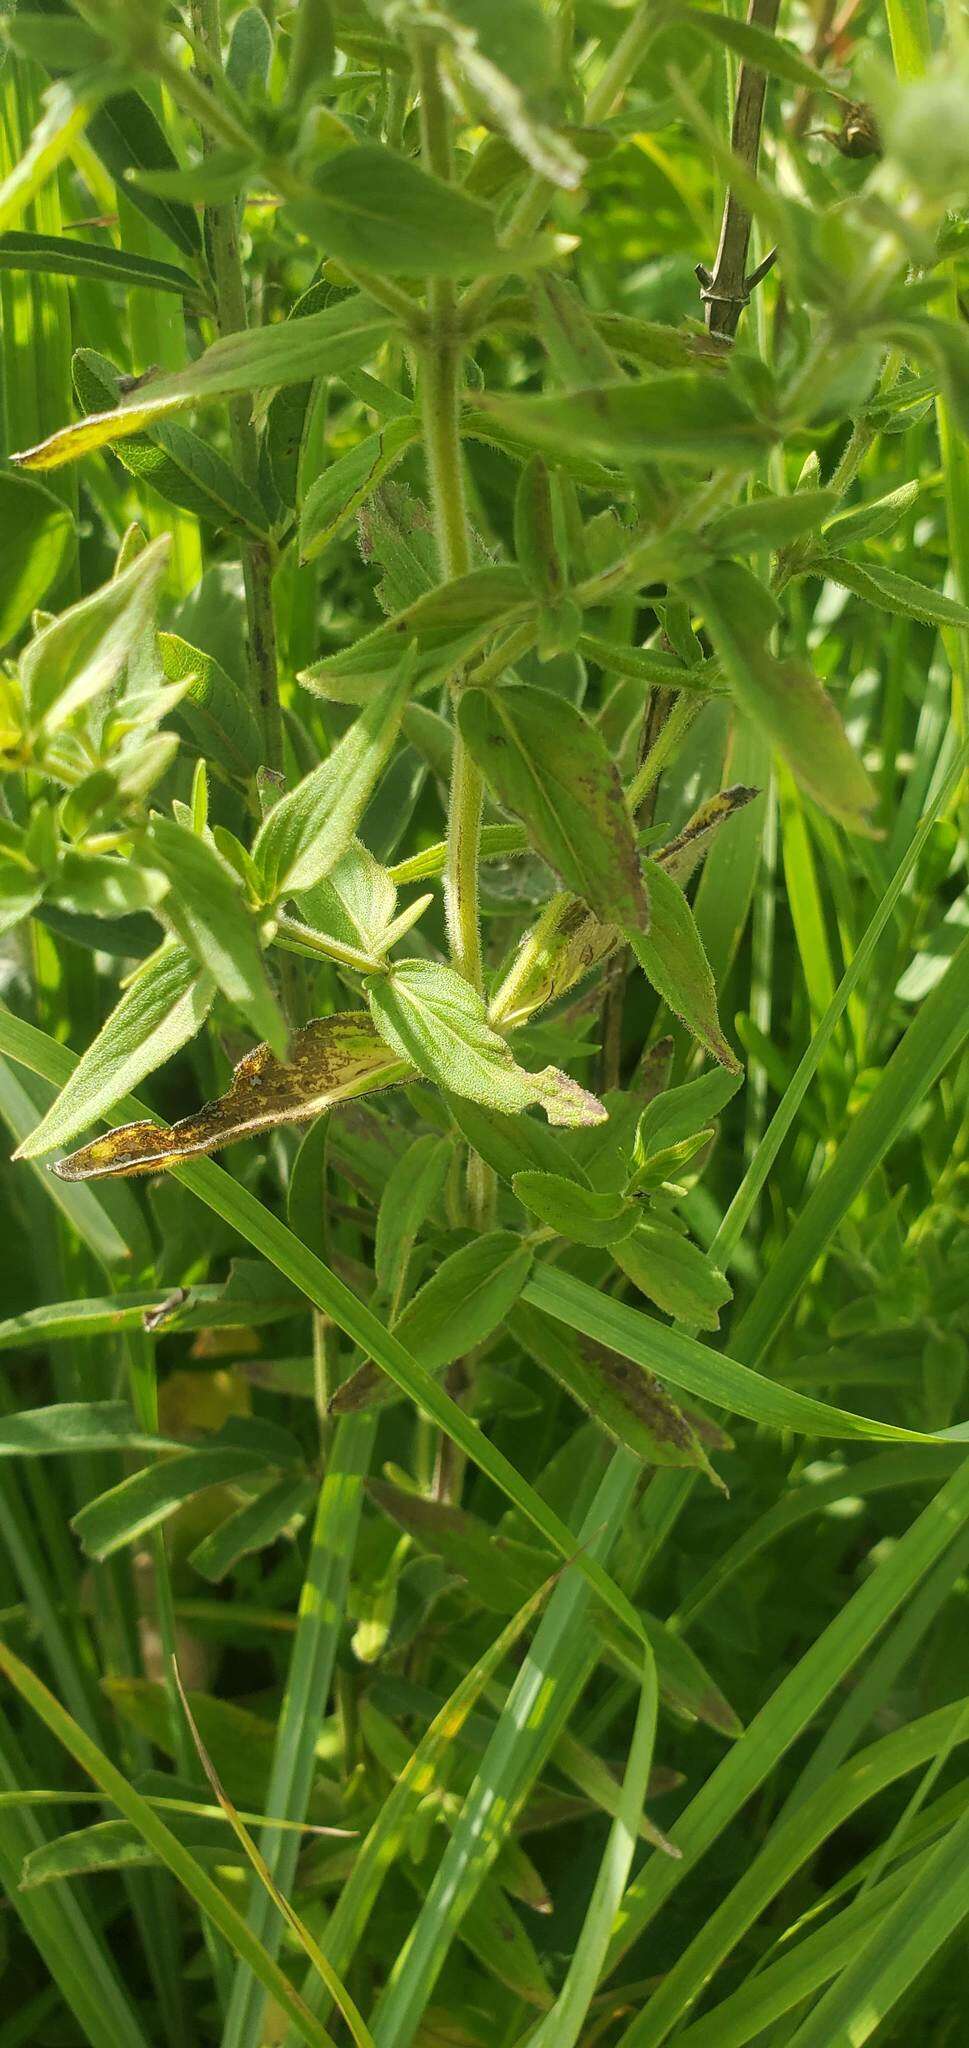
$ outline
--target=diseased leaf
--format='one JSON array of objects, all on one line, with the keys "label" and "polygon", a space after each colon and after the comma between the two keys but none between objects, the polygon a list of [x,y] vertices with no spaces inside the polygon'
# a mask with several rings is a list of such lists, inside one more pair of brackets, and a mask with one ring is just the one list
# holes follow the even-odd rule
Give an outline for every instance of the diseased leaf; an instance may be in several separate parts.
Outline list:
[{"label": "diseased leaf", "polygon": [[637,1204],[625,1201],[622,1195],[593,1190],[551,1173],[525,1170],[514,1173],[512,1186],[519,1200],[558,1234],[575,1242],[595,1246],[607,1246],[630,1234],[640,1218]]},{"label": "diseased leaf", "polygon": [[341,373],[366,361],[390,332],[393,317],[361,295],[355,295],[306,318],[222,336],[185,370],[150,378],[116,407],[66,427],[13,459],[28,469],[51,469],[108,443],[139,432],[183,406],[234,397],[263,388],[305,380],[309,376]]},{"label": "diseased leaf", "polygon": [[395,681],[364,708],[329,756],[299,784],[272,807],[259,830],[251,852],[270,900],[307,891],[322,881],[349,847],[370,795],[390,754],[413,678],[413,658],[404,653]]},{"label": "diseased leaf", "polygon": [[600,1427],[650,1465],[694,1468],[713,1476],[702,1444],[681,1410],[655,1375],[589,1339],[580,1339],[528,1303],[519,1303],[509,1316],[510,1329],[530,1357],[557,1381]]},{"label": "diseased leaf", "polygon": [[257,1046],[236,1065],[230,1087],[223,1097],[166,1129],[144,1121],[120,1127],[55,1165],[56,1173],[68,1180],[149,1172],[186,1158],[213,1151],[277,1125],[309,1121],[332,1104],[410,1078],[412,1068],[392,1055],[364,1013],[351,1011],[319,1019],[292,1033],[286,1065],[264,1045]]},{"label": "diseased leaf", "polygon": [[654,858],[674,883],[683,888],[707,854],[725,823],[759,795],[756,789],[737,784],[722,789],[699,806],[675,838],[656,850]]},{"label": "diseased leaf", "polygon": [[483,1000],[462,976],[442,965],[416,959],[399,962],[385,978],[371,980],[367,994],[377,1028],[395,1052],[444,1089],[465,1095],[489,1108],[513,1113],[539,1102],[552,1124],[578,1124],[601,1121],[606,1114],[596,1099],[552,1066],[532,1075],[518,1066],[508,1045],[488,1024]]},{"label": "diseased leaf", "polygon": [[69,1142],[97,1120],[197,1033],[209,1011],[215,991],[215,980],[182,944],[168,943],[142,967],[85,1053],[52,1107],[15,1156],[29,1158]]},{"label": "diseased leaf", "polygon": [[498,800],[523,821],[535,848],[600,918],[629,925],[648,926],[649,909],[638,860],[635,830],[615,767],[597,731],[578,708],[555,694],[527,685],[492,694],[471,689],[461,697],[459,719],[462,736]]}]

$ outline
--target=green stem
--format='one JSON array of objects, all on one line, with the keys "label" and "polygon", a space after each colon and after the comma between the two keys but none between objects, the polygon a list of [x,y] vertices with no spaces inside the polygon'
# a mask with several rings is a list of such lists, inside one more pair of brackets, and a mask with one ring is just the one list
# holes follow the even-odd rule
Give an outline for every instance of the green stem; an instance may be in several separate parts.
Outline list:
[{"label": "green stem", "polygon": [[[272,597],[272,551],[266,541],[250,540],[241,545],[247,612],[250,680],[259,711],[267,767],[278,773],[283,768],[283,733],[278,688],[276,637]],[[248,311],[235,202],[206,208],[206,228],[215,292],[216,322],[221,336],[248,327]],[[214,89],[223,75],[220,0],[191,0],[192,29],[208,68],[206,83],[214,107]],[[242,398],[230,406],[230,427],[235,458],[245,482],[258,490],[259,448],[248,399]],[[219,134],[212,115],[202,121],[204,154],[209,154],[217,144]]]}]

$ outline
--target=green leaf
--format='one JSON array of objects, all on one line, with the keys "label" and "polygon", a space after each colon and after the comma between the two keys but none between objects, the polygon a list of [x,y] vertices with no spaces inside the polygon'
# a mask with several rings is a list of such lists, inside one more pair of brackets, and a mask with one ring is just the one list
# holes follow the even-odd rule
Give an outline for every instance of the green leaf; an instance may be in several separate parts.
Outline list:
[{"label": "green leaf", "polygon": [[15,1690],[139,1833],[256,1974],[294,2022],[303,2040],[313,2048],[333,2048],[330,2038],[297,1995],[285,1975],[248,1928],[243,1916],[224,1896],[219,1884],[210,1877],[150,1806],[32,1672],[7,1648],[0,1644],[0,1667]]},{"label": "green leaf", "polygon": [[876,796],[868,777],[848,741],[836,709],[812,669],[802,660],[779,661],[769,652],[759,618],[752,618],[751,579],[736,563],[711,569],[696,585],[708,626],[737,701],[786,760],[805,791],[838,820],[856,830],[865,830],[866,815],[874,805]]},{"label": "green leaf", "polygon": [[512,1185],[518,1199],[556,1233],[575,1242],[593,1246],[607,1246],[629,1235],[639,1220],[639,1208],[618,1194],[595,1191],[551,1173],[525,1169],[514,1174]]},{"label": "green leaf", "polygon": [[969,607],[897,572],[868,561],[856,562],[842,555],[824,553],[811,564],[813,573],[822,574],[876,606],[895,615],[963,629],[969,627]]},{"label": "green leaf", "polygon": [[730,1300],[732,1291],[727,1281],[695,1244],[664,1223],[644,1217],[633,1234],[615,1247],[614,1255],[618,1264],[637,1288],[667,1314],[684,1323],[709,1330],[718,1329],[720,1309]]},{"label": "green leaf", "polygon": [[162,632],[157,637],[157,647],[164,675],[169,682],[188,685],[169,715],[171,723],[188,734],[202,758],[223,768],[234,779],[248,784],[262,763],[263,745],[258,724],[248,698],[214,656],[194,647],[174,633]]},{"label": "green leaf", "polygon": [[483,392],[478,397],[479,408],[527,445],[566,456],[573,451],[600,457],[626,468],[629,463],[666,456],[705,468],[712,466],[750,468],[771,443],[772,431],[720,375],[698,371],[674,371],[641,381],[629,380],[538,396]]},{"label": "green leaf", "polygon": [[204,1577],[215,1585],[226,1578],[243,1558],[270,1546],[284,1533],[294,1531],[311,1511],[318,1493],[317,1480],[287,1475],[228,1516],[190,1552],[188,1562]]},{"label": "green leaf", "polygon": [[132,1411],[124,1401],[96,1401],[92,1402],[63,1402],[54,1407],[26,1410],[0,1418],[0,1458],[20,1456],[33,1457],[103,1450],[136,1448],[150,1441],[137,1429]]},{"label": "green leaf", "polygon": [[300,893],[300,909],[308,924],[343,944],[376,958],[384,952],[395,924],[396,886],[390,874],[358,839],[352,839],[326,878]]},{"label": "green leaf", "polygon": [[[392,1326],[395,1334],[421,1361],[426,1371],[436,1372],[481,1344],[501,1323],[520,1294],[532,1266],[532,1252],[519,1236],[505,1230],[486,1233],[447,1257],[403,1309]],[[373,1364],[366,1364],[337,1390],[330,1404],[332,1413],[343,1414],[398,1392]]]},{"label": "green leaf", "polygon": [[22,153],[14,163],[0,187],[0,230],[6,230],[20,219],[27,208],[77,146],[107,86],[108,75],[102,65],[97,72],[87,71],[80,73],[72,80],[57,79],[45,89],[42,100],[43,110]]},{"label": "green leaf", "polygon": [[492,210],[390,150],[369,143],[333,154],[314,173],[312,185],[288,206],[293,219],[336,258],[392,275],[460,277],[513,270],[534,259],[534,246],[505,250],[498,241]]},{"label": "green leaf", "polygon": [[449,1099],[450,1112],[469,1145],[509,1184],[525,1163],[540,1173],[570,1178],[578,1184],[586,1185],[586,1175],[575,1165],[566,1144],[541,1119],[528,1115],[509,1115],[453,1095]]},{"label": "green leaf", "polygon": [[5,646],[19,633],[50,587],[58,581],[75,549],[75,526],[68,506],[31,480],[0,472],[0,558],[3,562],[3,583],[0,601],[0,647]]},{"label": "green leaf", "polygon": [[550,1316],[522,1301],[510,1316],[510,1328],[529,1356],[562,1386],[570,1396],[609,1435],[651,1466],[686,1467],[710,1473],[707,1456],[690,1423],[656,1375],[592,1340],[580,1343]]},{"label": "green leaf", "polygon": [[247,1019],[259,1036],[266,1038],[278,1056],[285,1057],[289,1034],[269,979],[256,921],[245,899],[240,878],[212,842],[173,818],[154,816],[147,836],[151,851],[172,884],[165,902],[165,914],[182,943]]},{"label": "green leaf", "polygon": [[199,301],[202,295],[199,283],[188,272],[159,258],[138,254],[107,244],[85,241],[75,236],[52,235],[12,230],[0,236],[0,269],[68,276],[115,282],[178,294],[190,300]]},{"label": "green leaf", "polygon": [[141,968],[101,1030],[83,1054],[68,1083],[36,1129],[20,1147],[16,1156],[29,1158],[65,1144],[109,1110],[142,1079],[164,1063],[199,1030],[212,1004],[216,981],[183,945],[167,944]]},{"label": "green leaf", "polygon": [[378,1209],[374,1254],[374,1268],[378,1286],[392,1303],[402,1294],[411,1254],[420,1231],[442,1194],[453,1149],[447,1141],[429,1133],[413,1140],[389,1176]]},{"label": "green leaf", "polygon": [[20,661],[20,674],[29,716],[35,727],[53,731],[64,726],[74,714],[111,685],[148,634],[171,549],[167,535],[143,550],[118,576],[44,627],[28,645]]},{"label": "green leaf", "polygon": [[553,694],[525,684],[494,695],[471,689],[461,697],[459,715],[461,735],[500,803],[524,821],[534,847],[601,919],[636,926],[648,925],[649,906],[640,871],[635,830],[616,768],[595,728],[576,706]]},{"label": "green leaf", "polygon": [[718,14],[699,6],[692,6],[679,17],[697,31],[730,50],[752,69],[757,69],[807,90],[830,93],[834,90],[824,73],[806,59],[792,42],[769,31],[755,22],[739,20]]},{"label": "green leaf", "polygon": [[306,562],[315,559],[344,529],[367,499],[419,437],[419,420],[409,414],[392,420],[323,469],[308,490],[300,515],[299,542],[300,560]]},{"label": "green leaf", "polygon": [[211,1486],[227,1484],[264,1471],[275,1462],[273,1441],[263,1451],[251,1443],[213,1442],[200,1447],[177,1452],[130,1476],[87,1504],[72,1518],[72,1525],[87,1554],[100,1561],[157,1527],[187,1500]]},{"label": "green leaf", "polygon": [[917,478],[885,495],[849,508],[825,523],[825,539],[836,547],[864,539],[876,537],[891,532],[917,501],[922,487]]},{"label": "green leaf", "polygon": [[279,1060],[265,1043],[251,1050],[235,1068],[231,1085],[223,1096],[167,1129],[148,1121],[130,1123],[96,1140],[57,1164],[58,1175],[73,1181],[105,1175],[140,1173],[219,1149],[264,1130],[291,1123],[308,1122],[334,1103],[412,1078],[413,1068],[393,1057],[364,1012],[346,1012],[319,1019],[291,1034],[286,1060]]},{"label": "green leaf", "polygon": [[[162,419],[144,434],[128,436],[113,443],[113,451],[126,469],[172,503],[219,527],[235,526],[261,540],[268,537],[267,511],[253,491],[213,447],[178,421]],[[110,361],[90,348],[77,349],[71,369],[78,398],[86,413],[99,412],[118,403],[121,388],[119,375]]]},{"label": "green leaf", "polygon": [[181,203],[160,200],[130,184],[127,173],[133,168],[149,171],[177,167],[177,162],[160,124],[145,100],[133,90],[112,95],[88,123],[88,140],[117,185],[126,191],[144,217],[162,230],[175,245],[191,258],[201,255],[202,238],[199,220],[193,209]]},{"label": "green leaf", "polygon": [[268,811],[251,850],[270,901],[310,890],[323,880],[346,852],[395,741],[405,703],[412,687],[414,657],[405,653],[395,680],[363,709],[329,756]]},{"label": "green leaf", "polygon": [[727,1069],[736,1074],[740,1065],[720,1028],[713,977],[691,910],[682,891],[659,863],[648,859],[643,863],[653,913],[648,931],[631,928],[626,933],[641,968],[668,1006],[707,1050]]},{"label": "green leaf", "polygon": [[633,1158],[637,1166],[644,1166],[651,1157],[706,1131],[740,1086],[741,1074],[722,1071],[712,1071],[678,1087],[663,1090],[648,1103],[638,1121]]},{"label": "green leaf", "polygon": [[704,536],[714,548],[727,554],[766,545],[775,551],[822,525],[839,503],[839,494],[830,490],[804,490],[787,495],[755,498],[721,513],[704,529]]},{"label": "green leaf", "polygon": [[184,405],[235,397],[262,388],[303,381],[315,375],[337,375],[366,361],[391,331],[393,317],[362,295],[354,295],[318,313],[276,325],[242,330],[219,339],[185,370],[150,378],[116,407],[66,427],[15,458],[27,469],[51,469],[103,445],[139,432]]},{"label": "green leaf", "polygon": [[368,996],[376,1027],[395,1052],[440,1086],[491,1108],[513,1113],[539,1102],[551,1123],[578,1124],[602,1121],[605,1113],[596,1099],[551,1066],[534,1075],[518,1066],[508,1045],[487,1023],[483,1000],[463,977],[444,965],[415,959],[396,963],[387,977],[370,982]]},{"label": "green leaf", "polygon": [[[299,680],[310,689],[341,702],[365,701],[398,674],[402,649],[415,640],[418,650],[414,681],[414,691],[424,691],[443,680],[526,608],[529,601],[527,587],[519,569],[511,566],[485,566],[421,594],[380,627],[300,673]],[[413,561],[407,565],[413,575]]]}]

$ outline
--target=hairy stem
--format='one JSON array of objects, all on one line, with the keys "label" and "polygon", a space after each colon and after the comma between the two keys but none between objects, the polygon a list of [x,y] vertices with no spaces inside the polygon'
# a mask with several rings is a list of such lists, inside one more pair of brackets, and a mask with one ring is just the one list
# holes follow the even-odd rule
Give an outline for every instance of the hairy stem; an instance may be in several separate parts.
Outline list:
[{"label": "hairy stem", "polygon": [[[247,539],[242,545],[242,563],[246,598],[250,679],[259,714],[267,767],[279,773],[283,765],[283,736],[278,687],[276,638],[272,596],[272,551],[268,542]],[[206,208],[206,238],[214,282],[216,321],[220,335],[236,332],[248,326],[248,311],[235,202],[231,201]],[[191,25],[208,71],[204,81],[211,93],[222,72],[220,0],[191,0]],[[258,444],[248,399],[242,398],[230,406],[230,424],[234,455],[243,479],[258,491]],[[203,149],[207,155],[218,144],[211,126],[203,126]]]}]

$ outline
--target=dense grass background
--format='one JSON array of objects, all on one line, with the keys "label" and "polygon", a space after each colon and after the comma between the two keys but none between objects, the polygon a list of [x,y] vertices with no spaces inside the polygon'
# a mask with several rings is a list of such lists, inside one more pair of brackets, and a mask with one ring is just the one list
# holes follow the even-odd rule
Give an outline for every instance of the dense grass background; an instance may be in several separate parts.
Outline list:
[{"label": "dense grass background", "polygon": [[[921,363],[880,341],[867,380],[774,446],[751,487],[790,493],[811,454],[850,510],[902,493],[865,543],[866,564],[922,586],[921,607],[811,573],[784,590],[784,645],[828,683],[877,794],[873,837],[843,830],[727,696],[677,697],[651,819],[671,841],[706,797],[737,783],[758,793],[717,836],[690,898],[743,1078],[678,1206],[684,1224],[734,1294],[701,1348],[697,1315],[661,1316],[598,1249],[563,1245],[488,1335],[475,1384],[423,1380],[373,1321],[403,1300],[409,1267],[405,1204],[451,1118],[425,1084],[139,1182],[57,1180],[37,1158],[0,1174],[0,1855],[0,2047],[313,2041],[427,2048],[732,2048],[962,2041],[969,1877],[969,1472],[956,1426],[969,1411],[969,963],[966,904],[969,471],[959,410]],[[125,376],[180,368],[215,332],[194,187],[132,188],[123,171],[196,157],[198,122],[158,74],[84,122],[21,209],[15,171],[40,120],[67,14],[21,8],[0,73],[3,447],[24,450],[76,416],[73,349],[95,350]],[[582,189],[553,198],[563,266],[591,309],[700,335],[696,262],[711,263],[721,225],[735,52],[675,21],[593,134]],[[172,536],[160,622],[224,668],[236,700],[253,680],[244,637],[253,536],[105,447],[41,478],[75,523],[77,547],[38,602],[57,613],[110,579],[126,532]],[[31,903],[1,941],[0,1116],[13,1148],[36,1124],[113,1008],[123,978],[160,937],[145,904],[78,893]],[[407,601],[401,554],[430,547],[420,449],[399,471],[411,493],[301,560],[290,518],[275,519],[272,583],[289,781],[307,774],[348,722],[294,679]],[[657,1079],[696,1077],[694,1042],[646,982],[605,976],[531,1029],[532,1065],[559,1059],[592,1088],[605,1059],[637,1112]],[[616,1447],[535,1360],[577,1329],[699,1406],[720,1486]],[[862,57],[914,80],[940,48],[940,77],[964,63],[961,24],[908,0],[836,10],[787,6],[781,28],[853,97],[867,89]],[[447,948],[439,885],[443,785],[430,734],[408,724],[359,830],[401,884],[433,892],[415,951]],[[766,98],[763,179],[828,218],[847,217],[879,160],[838,149],[842,110],[783,70]],[[295,504],[375,427],[384,395],[409,391],[407,354],[392,341],[347,377],[316,380],[288,451]],[[380,9],[336,9],[340,116],[416,150],[409,72]],[[239,228],[252,325],[277,323],[317,278],[319,253],[253,178]],[[219,1092],[257,1029],[221,995],[203,1030],[136,1091],[171,1120]],[[636,768],[645,686],[566,652],[521,674],[583,700],[629,781]],[[253,120],[282,92],[292,47],[287,10],[225,7],[224,41]],[[235,831],[250,813],[186,699],[151,804],[201,802],[196,759],[210,761],[213,814]],[[482,868],[484,957],[493,971],[548,891],[532,857]],[[494,556],[512,549],[515,466],[506,449],[466,441],[471,524]],[[543,373],[529,302],[475,344],[469,387],[516,392]],[[546,10],[588,88],[632,11],[583,4]],[[775,365],[806,315],[786,290],[783,261],[744,314],[743,345]],[[923,296],[960,329],[965,163],[950,173],[943,243]],[[280,951],[275,984],[298,1022],[346,1005],[341,970]],[[636,649],[671,627],[660,588],[623,594],[589,628]],[[425,1210],[410,1289],[468,1237],[443,1178]],[[410,1398],[333,1418],[326,1397],[370,1352]],[[257,494],[275,487],[251,460],[244,421],[202,407],[192,425]],[[459,171],[504,203],[501,162],[490,192],[480,126],[454,115]],[[50,790],[14,755],[4,820],[19,827]],[[145,821],[142,800],[98,819],[106,853],[129,850]],[[45,269],[10,231],[73,238],[74,265]],[[156,266],[144,284],[110,272],[111,252]],[[93,815],[57,822],[96,855]],[[375,1247],[398,1291],[370,1292]],[[208,214],[235,203],[217,183],[199,194]],[[112,1122],[138,1115],[123,1083]],[[770,573],[770,535],[750,559]]]}]

